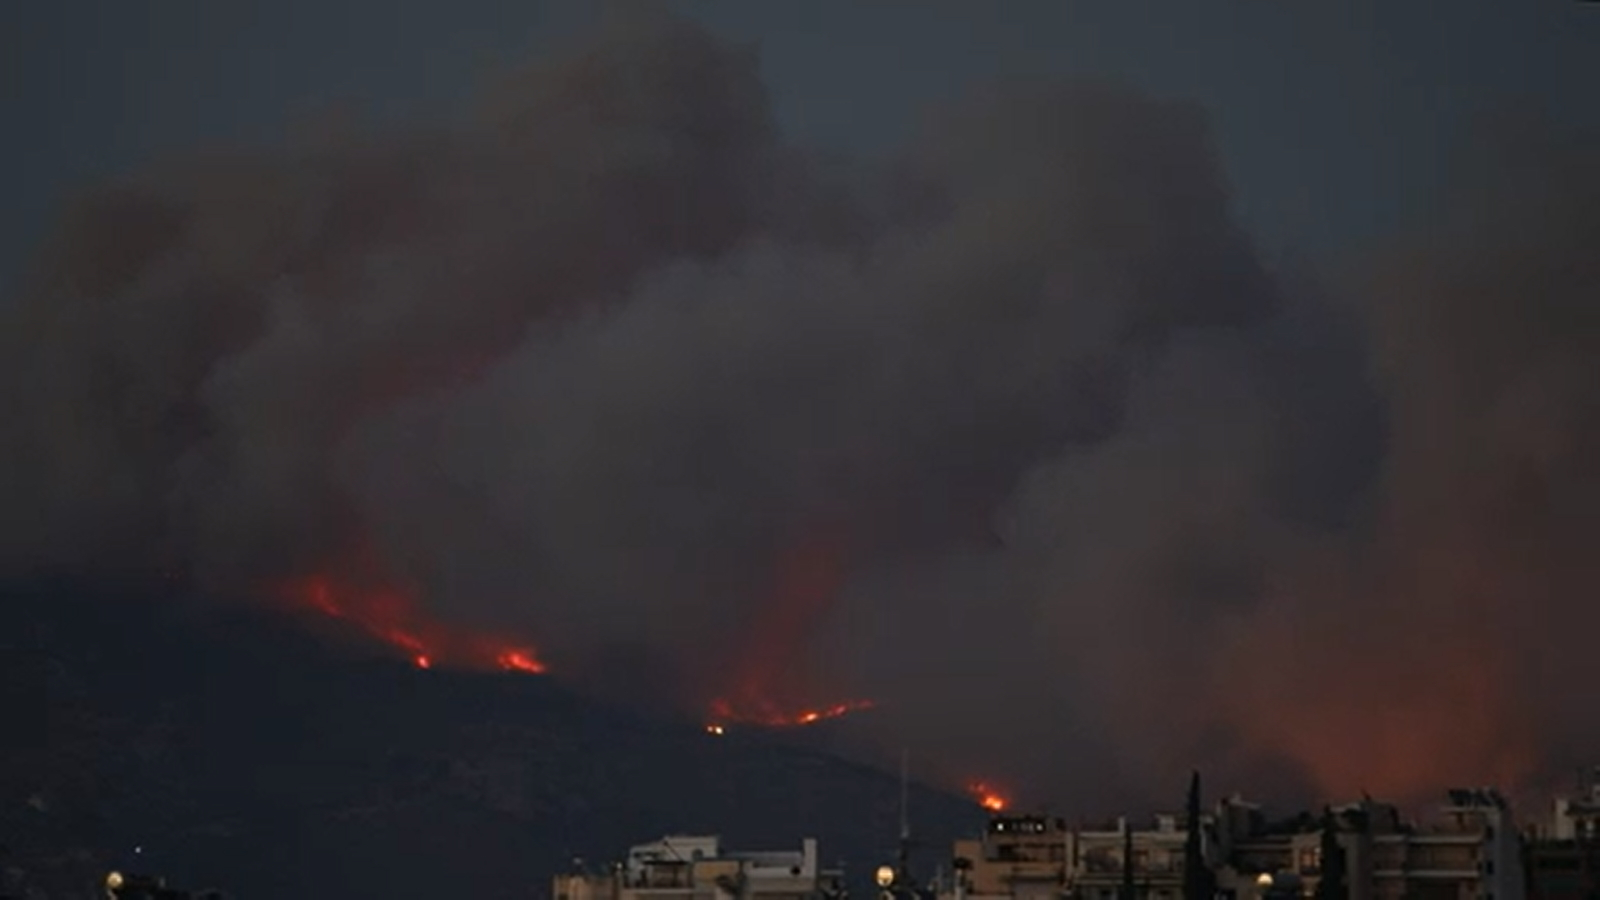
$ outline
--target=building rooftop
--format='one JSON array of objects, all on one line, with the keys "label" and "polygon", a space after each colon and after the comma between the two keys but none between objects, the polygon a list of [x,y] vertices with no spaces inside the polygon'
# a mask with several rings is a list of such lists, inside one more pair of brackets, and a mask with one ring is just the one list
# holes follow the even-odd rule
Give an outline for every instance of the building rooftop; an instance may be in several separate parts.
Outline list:
[{"label": "building rooftop", "polygon": [[987,828],[988,833],[992,835],[1012,835],[1043,834],[1066,831],[1065,821],[1059,818],[1040,815],[997,815],[990,818]]}]

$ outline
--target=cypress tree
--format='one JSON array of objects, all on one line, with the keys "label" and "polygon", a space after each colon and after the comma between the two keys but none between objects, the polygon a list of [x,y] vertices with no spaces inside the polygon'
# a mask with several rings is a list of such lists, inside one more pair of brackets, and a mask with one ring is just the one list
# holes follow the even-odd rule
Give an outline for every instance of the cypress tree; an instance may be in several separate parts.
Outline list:
[{"label": "cypress tree", "polygon": [[1200,775],[1197,770],[1192,773],[1186,805],[1186,831],[1184,853],[1184,900],[1213,900],[1216,891],[1215,876],[1204,858],[1201,830]]},{"label": "cypress tree", "polygon": [[1319,879],[1315,894],[1316,900],[1349,900],[1349,888],[1346,877],[1347,862],[1345,852],[1338,838],[1338,827],[1335,817],[1330,809],[1324,808],[1321,827]]}]

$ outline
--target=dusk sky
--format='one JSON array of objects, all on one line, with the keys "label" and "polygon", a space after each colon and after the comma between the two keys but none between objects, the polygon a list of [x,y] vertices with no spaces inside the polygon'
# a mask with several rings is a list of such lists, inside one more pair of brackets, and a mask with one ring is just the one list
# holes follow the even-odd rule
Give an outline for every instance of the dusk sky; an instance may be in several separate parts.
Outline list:
[{"label": "dusk sky", "polygon": [[1600,4],[1572,2],[687,3],[659,6],[366,0],[12,3],[5,24],[12,188],[0,236],[0,367],[0,572],[179,570],[207,597],[301,604],[359,621],[424,664],[503,665],[510,647],[585,690],[684,713],[759,720],[868,699],[851,745],[870,756],[913,744],[944,783],[979,771],[1032,796],[1099,809],[1155,796],[1197,765],[1270,796],[1302,798],[1371,790],[1410,800],[1448,779],[1532,789],[1595,753],[1600,725],[1573,691],[1598,681],[1600,515]]},{"label": "dusk sky", "polygon": [[[1385,231],[1437,186],[1443,147],[1467,118],[1502,104],[1543,106],[1564,120],[1595,121],[1600,114],[1600,6],[1569,0],[1420,0],[1404,3],[1217,2],[856,2],[754,3],[733,1],[670,3],[734,41],[756,41],[778,119],[795,140],[848,150],[880,150],[902,137],[928,103],[955,97],[973,82],[1005,75],[1065,74],[1117,78],[1165,96],[1198,99],[1211,115],[1242,213],[1270,251],[1324,252]],[[14,182],[0,227],[0,269],[7,284],[66,192],[167,151],[209,143],[271,143],[296,122],[334,104],[401,118],[446,115],[484,73],[534,57],[593,23],[601,4],[539,0],[282,0],[240,3],[61,0],[10,4],[4,12],[8,119],[15,124],[3,157]]]}]

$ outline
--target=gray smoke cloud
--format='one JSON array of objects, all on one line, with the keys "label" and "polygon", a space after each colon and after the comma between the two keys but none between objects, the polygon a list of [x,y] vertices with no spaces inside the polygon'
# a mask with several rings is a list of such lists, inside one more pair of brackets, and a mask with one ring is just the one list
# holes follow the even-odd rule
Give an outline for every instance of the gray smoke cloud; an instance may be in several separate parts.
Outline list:
[{"label": "gray smoke cloud", "polygon": [[946,778],[988,777],[1077,810],[1167,796],[1191,764],[1215,771],[1221,784],[1284,797],[1365,789],[1409,798],[1447,778],[1525,784],[1600,739],[1574,692],[1600,675],[1589,546],[1597,532],[1595,245],[1600,219],[1593,148],[1545,126],[1519,128],[1461,193],[1460,215],[1331,289],[1265,267],[1236,221],[1202,110],[1103,84],[1002,83],[934,114],[904,152],[887,161],[840,161],[789,144],[773,125],[753,53],[671,18],[630,14],[583,48],[494,87],[460,126],[328,139],[289,153],[188,159],[88,193],[67,214],[24,296],[6,312],[5,565],[183,565],[220,595],[364,560],[448,622],[531,635],[554,668],[579,682],[689,709],[740,690],[791,704],[864,693],[883,706],[854,726],[879,747],[910,743]]}]

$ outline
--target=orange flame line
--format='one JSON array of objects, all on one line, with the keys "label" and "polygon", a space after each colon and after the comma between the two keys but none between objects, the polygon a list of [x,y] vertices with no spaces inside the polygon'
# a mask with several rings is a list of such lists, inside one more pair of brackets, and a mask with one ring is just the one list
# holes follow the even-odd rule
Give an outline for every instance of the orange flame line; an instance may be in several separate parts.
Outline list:
[{"label": "orange flame line", "polygon": [[291,586],[289,593],[293,601],[331,618],[351,623],[376,639],[404,651],[418,669],[431,669],[439,662],[531,674],[544,674],[548,669],[531,647],[507,646],[494,638],[455,631],[423,621],[411,602],[403,595],[390,591],[380,591],[362,595],[339,589],[326,577],[318,575]]},{"label": "orange flame line", "polygon": [[806,726],[852,713],[872,709],[875,705],[871,700],[855,700],[838,703],[827,707],[804,709],[794,712],[784,712],[770,702],[762,701],[742,706],[737,706],[724,698],[718,698],[711,703],[711,713],[714,727],[721,727],[729,723],[738,723],[770,728],[786,728]]}]

